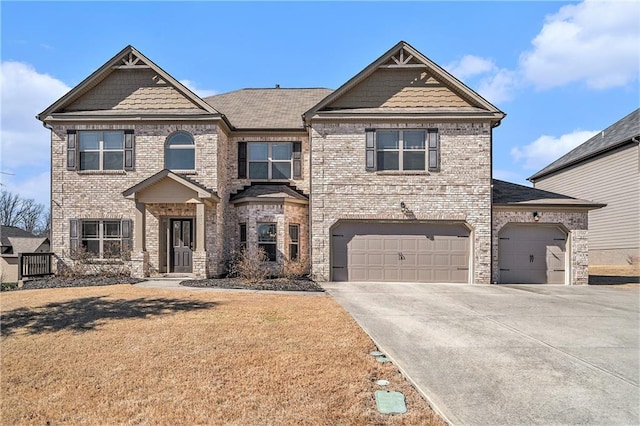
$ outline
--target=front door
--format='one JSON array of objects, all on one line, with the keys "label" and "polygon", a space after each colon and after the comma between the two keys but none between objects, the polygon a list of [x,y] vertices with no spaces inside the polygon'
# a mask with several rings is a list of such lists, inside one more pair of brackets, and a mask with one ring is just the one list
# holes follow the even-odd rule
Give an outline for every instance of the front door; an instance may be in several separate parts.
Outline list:
[{"label": "front door", "polygon": [[171,219],[170,227],[171,231],[171,240],[170,271],[180,273],[188,273],[192,272],[193,229],[193,219]]}]

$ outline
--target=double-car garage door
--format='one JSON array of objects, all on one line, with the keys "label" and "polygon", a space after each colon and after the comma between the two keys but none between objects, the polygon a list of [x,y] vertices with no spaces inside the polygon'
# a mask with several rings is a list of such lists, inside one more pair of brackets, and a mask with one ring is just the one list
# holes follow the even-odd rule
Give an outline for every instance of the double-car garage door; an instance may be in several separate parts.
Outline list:
[{"label": "double-car garage door", "polygon": [[331,247],[332,259],[332,280],[337,281],[417,282],[453,282],[466,283],[469,279],[469,271],[470,231],[462,224],[443,224],[364,222],[341,222],[332,229]]}]

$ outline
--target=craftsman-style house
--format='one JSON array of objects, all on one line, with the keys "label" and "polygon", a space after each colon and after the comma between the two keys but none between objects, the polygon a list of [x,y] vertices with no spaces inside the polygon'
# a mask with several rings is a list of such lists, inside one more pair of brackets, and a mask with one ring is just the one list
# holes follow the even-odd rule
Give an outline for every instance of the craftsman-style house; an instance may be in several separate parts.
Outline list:
[{"label": "craftsman-style house", "polygon": [[51,130],[52,158],[52,249],[63,262],[73,262],[73,253],[82,248],[99,262],[125,261],[135,276],[178,273],[207,277],[224,274],[231,252],[262,247],[275,265],[287,259],[308,259],[313,274],[318,280],[452,282],[474,283],[525,282],[580,284],[587,283],[587,211],[601,205],[492,179],[492,132],[506,115],[404,41],[400,42],[337,89],[301,88],[244,89],[201,99],[132,46],[125,48],[37,117]]}]

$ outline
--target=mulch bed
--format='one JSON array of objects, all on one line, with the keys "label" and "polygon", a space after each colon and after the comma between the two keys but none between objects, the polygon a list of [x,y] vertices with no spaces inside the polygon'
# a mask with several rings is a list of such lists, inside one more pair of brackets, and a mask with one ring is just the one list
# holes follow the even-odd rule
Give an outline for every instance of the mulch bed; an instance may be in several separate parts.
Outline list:
[{"label": "mulch bed", "polygon": [[130,277],[128,276],[93,276],[71,277],[61,277],[53,276],[51,277],[36,279],[24,282],[22,289],[43,289],[54,288],[77,287],[98,286],[102,286],[120,284],[134,284],[145,280]]},{"label": "mulch bed", "polygon": [[193,280],[182,281],[179,285],[190,287],[208,287],[230,289],[263,290],[282,291],[296,291],[319,292],[325,292],[318,284],[311,280],[305,279],[295,279],[277,278],[269,279],[256,283],[249,283],[239,278],[211,278],[213,279]]}]

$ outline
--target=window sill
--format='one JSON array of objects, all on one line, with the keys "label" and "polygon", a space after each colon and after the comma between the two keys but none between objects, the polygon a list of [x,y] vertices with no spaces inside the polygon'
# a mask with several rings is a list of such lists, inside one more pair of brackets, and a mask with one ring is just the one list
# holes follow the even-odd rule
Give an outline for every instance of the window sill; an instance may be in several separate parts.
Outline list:
[{"label": "window sill", "polygon": [[386,175],[395,176],[399,175],[406,176],[427,176],[431,175],[432,172],[426,171],[397,171],[393,170],[395,171],[376,171],[374,172],[378,175]]},{"label": "window sill", "polygon": [[125,175],[127,172],[124,170],[81,170],[76,172],[80,175]]}]

